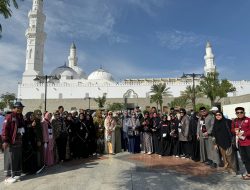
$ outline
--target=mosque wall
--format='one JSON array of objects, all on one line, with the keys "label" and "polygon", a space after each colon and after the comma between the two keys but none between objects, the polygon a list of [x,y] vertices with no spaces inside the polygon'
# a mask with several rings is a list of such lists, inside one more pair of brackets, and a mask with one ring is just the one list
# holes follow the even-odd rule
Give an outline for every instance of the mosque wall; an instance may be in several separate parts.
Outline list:
[{"label": "mosque wall", "polygon": [[[77,109],[81,108],[86,109],[98,109],[98,106],[94,99],[86,99],[81,98],[77,99],[48,99],[47,102],[47,109],[49,112],[53,112],[57,109],[59,105],[63,105],[65,109],[65,110],[69,111],[73,109]],[[150,98],[127,98],[126,100],[123,98],[108,98],[105,105],[104,109],[107,109],[108,105],[114,103],[125,103],[125,100],[126,101],[128,108],[132,108],[138,106],[142,109],[140,110],[145,110],[150,107],[155,106],[156,108],[156,103],[150,103]],[[24,109],[24,113],[37,109],[45,110],[44,109],[44,99],[25,99],[21,102],[25,105]],[[165,110],[169,109],[168,104],[169,103],[175,98],[172,97],[167,97],[163,99],[163,107]],[[210,101],[208,99],[204,98],[201,98],[197,99],[196,103],[203,103],[209,105]],[[192,105],[191,104],[186,108],[188,109],[192,109]]]}]

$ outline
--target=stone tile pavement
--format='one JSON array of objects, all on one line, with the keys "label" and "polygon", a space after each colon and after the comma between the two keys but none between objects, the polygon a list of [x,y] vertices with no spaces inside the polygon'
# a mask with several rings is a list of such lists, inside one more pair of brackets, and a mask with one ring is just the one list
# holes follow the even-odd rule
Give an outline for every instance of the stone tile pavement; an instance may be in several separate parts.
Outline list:
[{"label": "stone tile pavement", "polygon": [[40,175],[27,176],[23,176],[22,181],[12,184],[4,185],[3,166],[3,155],[0,153],[0,171],[2,172],[0,175],[0,190],[51,190],[90,190],[160,190],[185,190],[216,190],[250,190],[250,181],[243,181],[240,177],[224,172],[221,168],[217,169],[212,169],[200,163],[184,159],[169,157],[163,157],[161,158],[156,155],[147,155],[139,154],[133,155],[126,153],[120,153],[113,156],[106,155],[99,158],[91,159],[83,159],[71,161],[48,168]]}]

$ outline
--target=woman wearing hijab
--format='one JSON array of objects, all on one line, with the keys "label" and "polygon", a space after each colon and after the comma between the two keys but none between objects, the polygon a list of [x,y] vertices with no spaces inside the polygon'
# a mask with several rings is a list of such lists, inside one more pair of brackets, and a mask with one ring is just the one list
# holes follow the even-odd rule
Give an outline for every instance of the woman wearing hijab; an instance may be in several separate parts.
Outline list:
[{"label": "woman wearing hijab", "polygon": [[[65,121],[66,126],[68,134],[68,138],[69,150],[70,159],[75,158],[76,158],[76,152],[77,148],[76,139],[76,123],[74,121],[71,113],[68,113]],[[67,153],[67,150],[66,151]]]},{"label": "woman wearing hijab", "polygon": [[48,112],[45,115],[44,119],[42,123],[43,134],[44,148],[44,162],[46,166],[52,166],[54,163],[54,155],[55,157],[54,150],[54,139],[52,130],[52,126],[50,121],[52,117],[52,114]]},{"label": "woman wearing hijab", "polygon": [[97,149],[96,142],[96,128],[93,121],[93,118],[90,113],[91,112],[87,112],[86,115],[85,124],[87,128],[88,132],[88,147],[89,155],[92,156],[96,155],[96,147]]},{"label": "woman wearing hijab", "polygon": [[129,149],[128,149],[130,153],[134,153],[133,154],[141,152],[140,151],[140,130],[139,132],[140,126],[140,122],[138,118],[137,119],[136,114],[134,111],[131,115],[130,121],[131,119],[131,125],[128,129],[128,143]]},{"label": "woman wearing hijab", "polygon": [[171,148],[170,143],[171,139],[170,132],[170,123],[167,119],[167,115],[163,115],[162,118],[161,122],[160,123],[160,156],[169,156],[170,154]]},{"label": "woman wearing hijab", "polygon": [[60,112],[58,111],[57,110],[54,114],[54,118],[51,123],[52,125],[53,133],[55,141],[55,150],[54,148],[56,155],[56,162],[61,161],[59,162],[64,162],[64,161],[66,158],[66,149],[68,137],[68,135],[66,125],[63,116],[60,116]]},{"label": "woman wearing hijab", "polygon": [[174,156],[179,157],[180,154],[179,149],[179,145],[178,128],[179,122],[175,114],[171,113],[170,114],[170,129],[171,145],[171,154]]},{"label": "woman wearing hijab", "polygon": [[156,112],[153,113],[152,122],[152,135],[153,143],[154,151],[156,154],[160,154],[160,141],[161,137],[160,134],[161,136],[160,131],[160,123],[161,119],[160,118]]},{"label": "woman wearing hijab", "polygon": [[84,113],[80,113],[79,116],[79,120],[77,124],[76,133],[76,146],[77,144],[76,153],[76,157],[81,158],[83,157],[86,158],[88,157],[88,144],[87,142],[89,133],[88,130],[86,123],[85,117]]},{"label": "woman wearing hijab", "polygon": [[235,172],[236,172],[236,168],[235,157],[234,152],[231,145],[232,145],[232,135],[230,131],[230,126],[231,126],[226,118],[224,117],[222,112],[221,111],[217,111],[215,114],[215,120],[212,132],[213,137],[214,135],[216,145],[215,146],[216,149],[218,147],[223,159],[224,163],[224,168],[230,172],[234,171]]},{"label": "woman wearing hijab", "polygon": [[143,136],[142,134],[143,139],[142,144],[143,142],[142,146],[144,149],[144,151],[142,152],[149,154],[149,155],[152,154],[153,150],[153,146],[152,133],[152,121],[149,116],[149,112],[145,112],[144,117],[142,121],[142,130]]},{"label": "woman wearing hijab", "polygon": [[24,125],[25,132],[23,136],[23,140],[22,144],[23,150],[23,168],[22,168],[24,173],[33,174],[38,170],[37,162],[36,147],[36,139],[35,134],[34,127],[32,124],[35,118],[33,112],[28,112],[25,116],[26,120],[25,121],[25,127]]},{"label": "woman wearing hijab", "polygon": [[190,119],[189,130],[191,138],[191,150],[190,148],[191,156],[192,160],[197,161],[201,160],[200,159],[200,146],[199,142],[197,138],[197,127],[199,116],[197,112],[193,112],[191,115]]},{"label": "woman wearing hijab", "polygon": [[109,111],[107,116],[104,122],[105,130],[105,149],[108,154],[115,154],[115,132],[116,122],[113,116],[113,115],[112,111]]},{"label": "woman wearing hijab", "polygon": [[105,131],[104,124],[104,119],[102,115],[102,111],[101,110],[97,110],[96,112],[96,116],[93,118],[94,124],[96,128],[96,140],[97,148],[96,150],[99,155],[104,153],[105,148],[104,137],[104,129]]}]

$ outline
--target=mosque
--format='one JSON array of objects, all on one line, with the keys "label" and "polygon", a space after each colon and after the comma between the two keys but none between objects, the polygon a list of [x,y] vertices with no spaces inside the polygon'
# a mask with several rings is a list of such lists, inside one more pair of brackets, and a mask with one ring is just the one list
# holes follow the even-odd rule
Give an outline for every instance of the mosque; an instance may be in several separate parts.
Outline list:
[{"label": "mosque", "polygon": [[[49,76],[44,74],[43,69],[44,45],[46,38],[46,34],[44,30],[44,25],[46,18],[45,14],[43,12],[43,0],[33,0],[32,9],[28,12],[29,26],[25,33],[27,40],[26,59],[25,70],[22,77],[22,81],[18,85],[18,99],[20,99],[27,105],[31,106],[38,103],[41,107],[45,98],[48,101],[50,106],[54,106],[55,109],[62,101],[70,106],[75,106],[79,105],[80,101],[86,100],[90,101],[90,98],[96,98],[104,96],[112,102],[112,100],[120,100],[126,98],[134,99],[134,104],[138,105],[138,99],[146,99],[150,97],[150,90],[153,84],[165,83],[174,98],[180,96],[181,92],[185,90],[188,85],[192,85],[193,79],[192,77],[188,78],[179,77],[173,78],[152,78],[130,79],[126,79],[120,82],[114,80],[111,73],[102,68],[99,68],[88,75],[78,65],[77,50],[76,46],[73,42],[69,50],[68,63],[54,69]],[[205,50],[205,54],[204,58],[205,62],[204,71],[204,75],[210,72],[214,72],[216,69],[211,43],[207,42]],[[228,94],[230,96],[238,96],[250,93],[250,81],[230,81],[236,88],[236,92]],[[194,78],[195,84],[199,84],[200,79],[202,78],[196,77]],[[52,104],[56,102],[56,106]],[[72,103],[76,100],[75,104]]]}]

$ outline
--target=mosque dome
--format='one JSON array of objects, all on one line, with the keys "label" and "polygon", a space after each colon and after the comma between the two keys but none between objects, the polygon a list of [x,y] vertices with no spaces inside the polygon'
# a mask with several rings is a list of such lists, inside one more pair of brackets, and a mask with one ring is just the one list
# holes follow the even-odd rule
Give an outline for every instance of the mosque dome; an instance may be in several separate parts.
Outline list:
[{"label": "mosque dome", "polygon": [[81,78],[87,79],[87,75],[86,74],[80,67],[76,66],[72,66],[71,68],[76,72],[79,79],[83,79]]},{"label": "mosque dome", "polygon": [[101,68],[93,72],[88,76],[88,80],[105,80],[112,81],[114,80],[112,76],[109,72],[106,71]]},{"label": "mosque dome", "polygon": [[62,76],[66,78],[70,78],[73,79],[78,78],[78,75],[76,71],[75,71],[71,68],[67,66],[66,67],[66,63],[65,65],[58,67],[52,71],[51,75],[55,75],[56,76],[60,79]]}]

